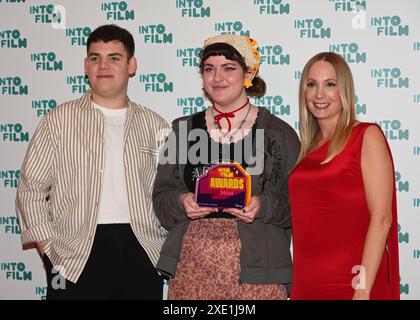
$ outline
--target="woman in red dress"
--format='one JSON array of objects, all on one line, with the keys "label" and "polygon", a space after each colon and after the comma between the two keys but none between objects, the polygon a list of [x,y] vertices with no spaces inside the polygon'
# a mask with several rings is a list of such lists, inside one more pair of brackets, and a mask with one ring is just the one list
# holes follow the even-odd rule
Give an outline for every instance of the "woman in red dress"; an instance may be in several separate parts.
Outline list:
[{"label": "woman in red dress", "polygon": [[291,207],[293,238],[293,277],[291,299],[399,299],[399,273],[396,200],[393,162],[389,147],[380,127],[372,123],[357,122],[355,115],[354,86],[350,68],[340,55],[327,52],[315,55],[305,66],[300,83],[300,125],[301,149],[298,161],[289,178],[289,187]]}]

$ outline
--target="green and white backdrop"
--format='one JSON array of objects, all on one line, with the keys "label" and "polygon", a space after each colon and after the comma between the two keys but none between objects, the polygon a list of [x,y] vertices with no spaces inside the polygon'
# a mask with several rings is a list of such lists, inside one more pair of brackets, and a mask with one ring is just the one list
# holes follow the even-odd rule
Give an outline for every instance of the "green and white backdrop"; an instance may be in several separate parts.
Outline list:
[{"label": "green and white backdrop", "polygon": [[22,250],[19,224],[15,216],[14,202],[20,167],[29,141],[42,116],[63,102],[78,97],[88,89],[83,70],[83,59],[86,53],[85,46],[88,34],[99,25],[115,22],[131,31],[136,41],[136,54],[139,64],[137,75],[130,80],[129,91],[130,98],[160,113],[167,121],[205,109],[209,104],[202,94],[200,77],[197,68],[199,52],[205,38],[222,33],[246,34],[258,40],[261,56],[261,75],[268,84],[267,95],[251,102],[266,108],[298,130],[298,85],[303,66],[310,57],[321,51],[332,51],[341,54],[349,64],[354,74],[357,98],[356,111],[360,120],[376,122],[381,126],[392,149],[396,168],[396,186],[398,201],[401,278],[401,299],[420,299],[420,148],[420,0],[228,0],[128,0],[124,1],[40,0],[0,0],[0,271],[0,299],[45,299],[46,282],[42,263],[35,250]]}]

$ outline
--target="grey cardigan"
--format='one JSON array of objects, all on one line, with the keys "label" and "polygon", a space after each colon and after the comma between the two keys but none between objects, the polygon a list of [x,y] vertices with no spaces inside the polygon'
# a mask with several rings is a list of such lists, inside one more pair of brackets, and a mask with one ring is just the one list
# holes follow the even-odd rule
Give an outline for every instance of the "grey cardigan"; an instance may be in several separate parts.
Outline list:
[{"label": "grey cardigan", "polygon": [[[291,231],[291,225],[288,190],[288,176],[297,159],[300,148],[300,143],[296,132],[285,122],[274,116],[264,108],[260,108],[256,123],[256,129],[264,129],[264,171],[259,175],[252,175],[252,196],[258,196],[261,200],[262,208],[254,223],[248,224],[238,220],[238,231],[241,243],[240,263],[241,265],[240,282],[252,284],[270,284],[274,283],[283,284],[290,288],[292,273],[292,262],[290,253]],[[169,276],[174,276],[176,271],[182,245],[182,240],[189,224],[189,219],[185,213],[179,201],[179,197],[182,193],[189,192],[183,180],[185,164],[173,164],[159,164],[153,192],[153,203],[156,214],[161,223],[169,232],[161,251],[160,257],[156,267],[162,273]],[[178,142],[180,123],[185,120],[188,132],[192,129],[192,122],[194,115],[174,119],[173,128],[178,146]],[[253,149],[254,155],[256,146],[254,141]]]}]

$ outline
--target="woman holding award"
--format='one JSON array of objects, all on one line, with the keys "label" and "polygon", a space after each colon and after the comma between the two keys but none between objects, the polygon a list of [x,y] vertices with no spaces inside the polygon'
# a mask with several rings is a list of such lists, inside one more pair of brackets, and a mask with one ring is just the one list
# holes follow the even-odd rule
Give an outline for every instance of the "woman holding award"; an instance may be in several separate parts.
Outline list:
[{"label": "woman holding award", "polygon": [[[266,85],[258,75],[260,65],[256,42],[246,36],[232,35],[219,35],[206,40],[201,55],[200,68],[205,96],[212,102],[212,106],[205,111],[175,120],[165,150],[168,160],[160,162],[153,192],[154,209],[161,223],[169,232],[157,266],[158,270],[170,277],[168,299],[286,299],[291,282],[291,271],[292,265],[290,253],[291,228],[287,182],[289,172],[296,162],[300,146],[297,134],[288,124],[273,115],[266,109],[253,106],[248,97],[262,97],[265,93]],[[223,203],[218,197],[219,205],[203,206],[203,199],[209,196],[198,191],[197,181],[205,177],[216,163],[222,175],[211,187],[223,195],[234,194],[235,188],[243,188],[242,184],[234,183],[239,174],[246,171],[250,185],[245,187],[251,196],[242,205],[232,198]],[[183,142],[193,131],[199,139],[188,141],[183,151]],[[171,157],[172,149],[176,148],[175,156]],[[226,207],[226,203],[235,203],[230,207]]]}]

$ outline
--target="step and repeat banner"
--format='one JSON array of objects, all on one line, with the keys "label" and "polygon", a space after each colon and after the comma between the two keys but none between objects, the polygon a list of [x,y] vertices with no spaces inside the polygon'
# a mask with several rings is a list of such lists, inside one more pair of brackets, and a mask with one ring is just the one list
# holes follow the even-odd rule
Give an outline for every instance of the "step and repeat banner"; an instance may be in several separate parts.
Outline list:
[{"label": "step and repeat banner", "polygon": [[260,74],[268,86],[266,97],[251,100],[256,105],[266,108],[298,130],[298,86],[302,68],[309,58],[320,51],[333,51],[343,56],[349,64],[354,74],[356,89],[356,109],[359,120],[379,123],[392,149],[395,163],[398,204],[401,277],[400,287],[402,299],[420,299],[420,130],[420,0],[368,0],[364,1],[346,0],[130,0],[123,1],[41,0],[0,0],[0,292],[0,299],[46,299],[46,282],[43,267],[36,250],[22,247],[20,240],[20,227],[15,215],[14,202],[22,161],[29,141],[42,117],[62,102],[76,98],[88,90],[88,84],[84,77],[83,60],[86,54],[86,40],[91,31],[101,24],[115,23],[130,30],[134,36],[139,67],[136,76],[130,80],[129,91],[130,98],[158,112],[169,122],[177,117],[203,110],[210,105],[201,91],[201,79],[198,73],[198,58],[204,39],[217,34],[245,34],[257,39],[260,48],[261,64]]}]

